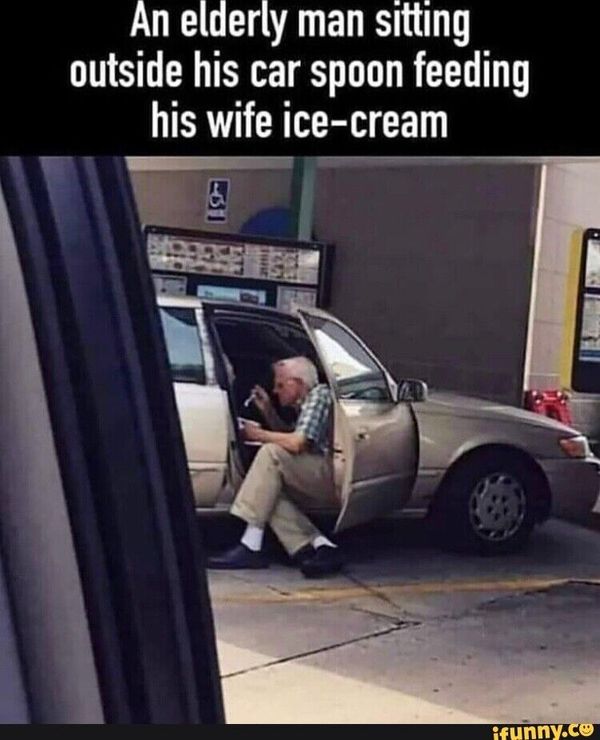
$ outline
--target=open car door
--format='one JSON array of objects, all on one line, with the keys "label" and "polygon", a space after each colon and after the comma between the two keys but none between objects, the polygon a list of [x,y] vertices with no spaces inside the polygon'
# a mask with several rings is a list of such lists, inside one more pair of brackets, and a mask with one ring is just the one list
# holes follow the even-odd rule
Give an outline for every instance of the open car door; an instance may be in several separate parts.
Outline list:
[{"label": "open car door", "polygon": [[324,311],[304,308],[296,310],[306,331],[314,344],[334,394],[334,464],[338,493],[342,506],[335,530],[339,531],[401,508],[409,498],[415,481],[418,464],[418,433],[416,420],[411,405],[405,402],[395,402],[396,388],[391,377],[360,339],[339,321]]}]

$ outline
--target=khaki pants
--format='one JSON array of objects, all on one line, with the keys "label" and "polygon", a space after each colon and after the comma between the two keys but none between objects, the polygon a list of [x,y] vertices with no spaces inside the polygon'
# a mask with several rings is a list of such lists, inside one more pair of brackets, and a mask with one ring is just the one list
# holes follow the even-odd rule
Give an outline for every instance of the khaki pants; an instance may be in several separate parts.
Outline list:
[{"label": "khaki pants", "polygon": [[254,526],[262,528],[269,524],[288,553],[292,555],[313,540],[320,532],[295,504],[313,508],[338,508],[339,504],[335,495],[332,462],[328,456],[308,453],[294,455],[275,444],[264,444],[258,452],[244,480],[231,509],[231,513]]}]

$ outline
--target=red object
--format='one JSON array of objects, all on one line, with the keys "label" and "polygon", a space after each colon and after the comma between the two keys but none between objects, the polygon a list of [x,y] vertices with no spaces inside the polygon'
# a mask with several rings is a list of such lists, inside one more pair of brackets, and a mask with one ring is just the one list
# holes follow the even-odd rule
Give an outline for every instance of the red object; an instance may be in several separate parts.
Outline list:
[{"label": "red object", "polygon": [[567,393],[555,390],[549,391],[530,390],[525,393],[525,409],[550,417],[571,427],[572,419],[568,405],[569,397]]}]

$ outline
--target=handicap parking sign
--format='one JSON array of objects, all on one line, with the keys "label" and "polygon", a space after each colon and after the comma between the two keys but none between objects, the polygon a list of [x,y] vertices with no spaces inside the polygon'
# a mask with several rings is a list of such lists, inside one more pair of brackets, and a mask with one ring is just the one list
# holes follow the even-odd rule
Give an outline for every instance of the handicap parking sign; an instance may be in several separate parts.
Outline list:
[{"label": "handicap parking sign", "polygon": [[227,220],[227,216],[230,188],[230,179],[211,178],[208,183],[206,214],[206,223],[225,223]]}]

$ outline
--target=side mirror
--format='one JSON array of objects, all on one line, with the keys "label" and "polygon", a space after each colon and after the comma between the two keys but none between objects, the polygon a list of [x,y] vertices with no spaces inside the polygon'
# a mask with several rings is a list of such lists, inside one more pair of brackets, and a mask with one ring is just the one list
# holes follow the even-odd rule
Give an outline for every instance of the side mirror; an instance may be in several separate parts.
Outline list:
[{"label": "side mirror", "polygon": [[426,383],[420,380],[410,379],[400,380],[398,384],[397,395],[396,399],[398,403],[404,402],[415,403],[424,402],[428,400],[428,387]]}]

